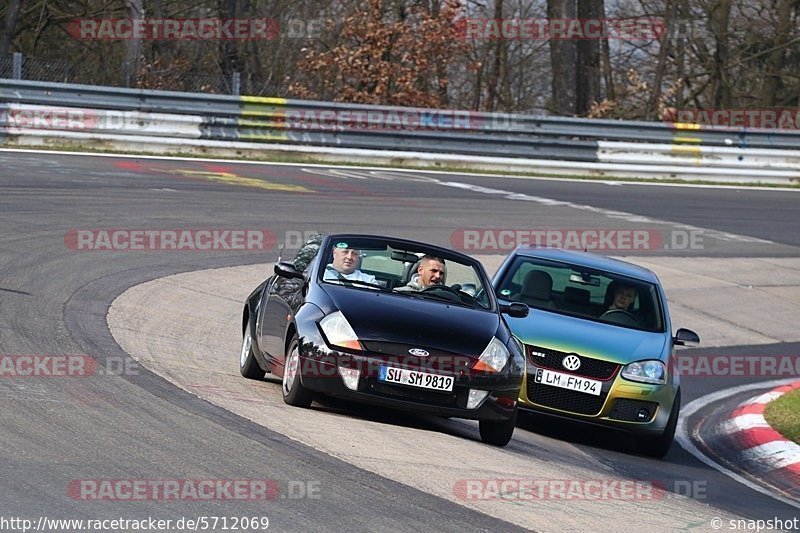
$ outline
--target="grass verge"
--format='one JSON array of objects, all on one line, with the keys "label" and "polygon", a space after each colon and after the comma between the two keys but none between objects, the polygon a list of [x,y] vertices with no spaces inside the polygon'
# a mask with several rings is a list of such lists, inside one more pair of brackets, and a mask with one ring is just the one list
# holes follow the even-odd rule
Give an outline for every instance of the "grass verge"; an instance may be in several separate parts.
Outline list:
[{"label": "grass verge", "polygon": [[767,405],[764,414],[767,421],[774,429],[793,442],[800,444],[800,389],[796,389],[781,396]]}]

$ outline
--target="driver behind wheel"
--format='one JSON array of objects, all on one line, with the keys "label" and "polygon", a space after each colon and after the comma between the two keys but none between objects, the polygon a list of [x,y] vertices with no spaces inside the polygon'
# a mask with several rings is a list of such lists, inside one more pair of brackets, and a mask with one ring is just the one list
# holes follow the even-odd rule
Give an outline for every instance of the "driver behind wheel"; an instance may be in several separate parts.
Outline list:
[{"label": "driver behind wheel", "polygon": [[625,311],[629,311],[629,309],[635,300],[636,296],[636,291],[634,287],[620,284],[615,288],[611,304],[608,309],[609,310],[620,309]]},{"label": "driver behind wheel", "polygon": [[418,292],[435,285],[439,285],[444,283],[445,273],[445,261],[441,258],[430,255],[425,255],[421,259],[416,273],[406,285],[399,287],[393,290],[400,292],[406,292],[413,291]]}]

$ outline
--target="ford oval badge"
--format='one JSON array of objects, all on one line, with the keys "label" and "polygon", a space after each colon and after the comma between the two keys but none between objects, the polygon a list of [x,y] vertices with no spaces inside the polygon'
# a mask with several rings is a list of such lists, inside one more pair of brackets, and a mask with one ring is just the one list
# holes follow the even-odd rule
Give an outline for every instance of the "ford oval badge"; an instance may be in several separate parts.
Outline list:
[{"label": "ford oval badge", "polygon": [[423,349],[415,348],[413,348],[408,350],[409,353],[416,356],[421,357],[425,357],[429,356],[429,352]]}]

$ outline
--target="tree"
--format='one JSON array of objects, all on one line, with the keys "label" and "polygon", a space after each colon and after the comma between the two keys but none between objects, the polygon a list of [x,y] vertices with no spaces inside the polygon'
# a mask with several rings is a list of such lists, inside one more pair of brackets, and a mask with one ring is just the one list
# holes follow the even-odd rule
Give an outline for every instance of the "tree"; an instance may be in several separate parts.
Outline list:
[{"label": "tree", "polygon": [[418,4],[407,6],[397,3],[402,9],[392,11],[380,0],[369,0],[355,8],[354,12],[344,18],[337,32],[333,20],[329,21],[329,27],[338,37],[336,44],[327,50],[308,50],[292,80],[290,91],[300,98],[331,99],[336,101],[428,107],[447,107],[446,99],[448,79],[436,65],[446,64],[466,43],[458,33],[456,20],[460,12],[458,3],[452,0],[445,0],[435,17],[426,7]]},{"label": "tree", "polygon": [[11,0],[7,8],[4,29],[2,36],[0,36],[0,59],[9,53],[10,45],[16,30],[21,8],[21,0]]},{"label": "tree", "polygon": [[[601,100],[601,73],[600,69],[601,57],[600,53],[601,45],[601,39],[583,39],[578,41],[577,46],[576,100],[575,112],[579,115],[584,115],[589,111],[593,104]],[[583,0],[578,2],[578,19],[605,20],[605,9],[603,0]]]},{"label": "tree", "polygon": [[731,86],[727,71],[730,52],[729,47],[729,23],[731,11],[731,0],[720,0],[712,7],[709,25],[715,40],[715,49],[712,59],[712,67],[711,71],[713,102],[714,108],[725,108],[731,106]]},{"label": "tree", "polygon": [[779,92],[783,84],[783,70],[792,24],[791,16],[793,4],[792,0],[778,0],[776,13],[777,17],[775,35],[772,41],[772,46],[768,56],[762,94],[764,107],[771,107],[775,105]]},{"label": "tree", "polygon": [[[128,87],[132,86],[135,77],[138,72],[140,63],[141,55],[142,42],[141,38],[131,38],[126,41],[126,53],[123,65],[123,71],[124,85]],[[133,20],[144,19],[145,16],[143,4],[143,0],[125,0],[125,3],[129,19]]]},{"label": "tree", "polygon": [[[486,111],[496,111],[499,104],[507,112],[511,106],[511,101],[508,70],[509,70],[508,59],[508,40],[504,39],[497,39],[493,41],[493,47],[494,59],[489,79],[487,83],[488,95],[485,107]],[[494,20],[503,20],[503,0],[495,0],[495,7]]]},{"label": "tree", "polygon": [[[218,54],[218,58],[221,72],[226,81],[230,81],[234,72],[240,72],[239,60],[236,42],[229,39],[223,39],[217,42],[219,47]],[[221,19],[236,19],[236,14],[237,0],[218,0],[218,12]]]},{"label": "tree", "polygon": [[[550,54],[552,69],[552,112],[559,115],[575,115],[577,108],[577,66],[578,62],[577,53],[577,46],[575,41],[561,38],[551,38],[549,42],[550,46]],[[549,19],[575,19],[577,14],[575,0],[547,0],[547,14]]]},{"label": "tree", "polygon": [[[667,56],[670,49],[671,37],[670,32],[664,32],[660,40],[654,83],[645,113],[647,118],[651,118],[657,110],[660,101],[662,84],[667,64]],[[664,21],[667,28],[674,27],[677,9],[677,0],[667,0],[666,14]]]}]

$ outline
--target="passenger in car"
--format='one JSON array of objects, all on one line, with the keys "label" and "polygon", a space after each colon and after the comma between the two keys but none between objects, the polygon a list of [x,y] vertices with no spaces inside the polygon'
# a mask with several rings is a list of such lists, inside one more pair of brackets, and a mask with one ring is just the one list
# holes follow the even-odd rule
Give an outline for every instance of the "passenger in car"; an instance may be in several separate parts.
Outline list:
[{"label": "passenger in car", "polygon": [[445,273],[445,261],[441,258],[430,255],[424,255],[420,261],[417,269],[417,273],[413,275],[410,281],[406,285],[393,289],[398,292],[419,292],[431,286],[444,283]]},{"label": "passenger in car", "polygon": [[372,284],[378,285],[377,279],[373,275],[364,273],[358,269],[360,258],[360,250],[348,247],[347,243],[341,242],[335,245],[333,249],[333,258],[332,262],[326,266],[323,278],[325,280],[336,280],[342,278],[354,281],[361,281]]}]

